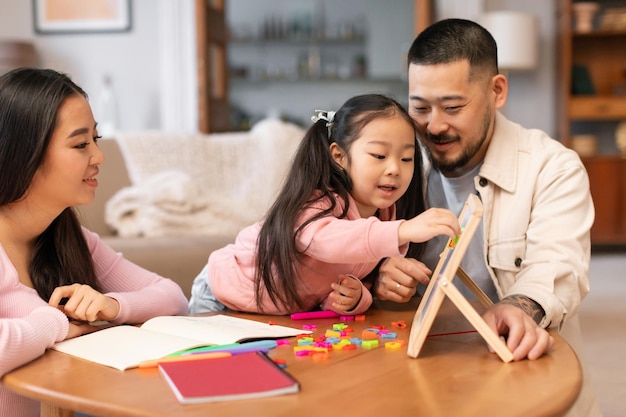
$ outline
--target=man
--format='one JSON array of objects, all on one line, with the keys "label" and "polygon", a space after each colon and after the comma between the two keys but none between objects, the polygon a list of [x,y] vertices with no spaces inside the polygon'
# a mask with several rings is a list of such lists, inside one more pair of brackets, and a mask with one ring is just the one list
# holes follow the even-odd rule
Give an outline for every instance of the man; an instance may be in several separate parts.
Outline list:
[{"label": "man", "polygon": [[[578,311],[581,300],[588,292],[588,271],[590,255],[589,232],[594,220],[594,211],[586,171],[577,154],[540,131],[526,129],[508,120],[496,110],[504,106],[507,96],[507,78],[498,72],[496,43],[490,33],[474,22],[460,19],[447,19],[431,25],[416,38],[408,53],[409,112],[417,124],[420,140],[426,153],[425,196],[427,207],[445,207],[458,214],[469,193],[475,193],[481,198],[484,208],[483,220],[462,263],[463,268],[496,303],[484,313],[483,318],[492,329],[506,338],[507,347],[513,352],[514,360],[536,359],[550,350],[553,341],[546,328],[557,330],[580,355],[581,341]],[[418,283],[424,281],[424,265],[408,257],[388,259],[382,262],[373,292],[380,299],[406,303],[416,292]],[[588,381],[589,377],[585,372],[582,393],[569,415],[587,417],[601,415]],[[445,244],[445,238],[430,241],[420,259],[433,271]],[[403,203],[399,203],[399,214],[403,209]],[[413,194],[406,198],[422,198]]]}]

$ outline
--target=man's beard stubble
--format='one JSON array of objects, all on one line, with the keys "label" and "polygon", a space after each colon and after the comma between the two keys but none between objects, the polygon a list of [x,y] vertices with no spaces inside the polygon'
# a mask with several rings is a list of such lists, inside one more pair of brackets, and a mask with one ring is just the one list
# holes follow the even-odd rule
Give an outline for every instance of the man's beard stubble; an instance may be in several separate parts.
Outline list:
[{"label": "man's beard stubble", "polygon": [[[478,152],[486,141],[488,132],[490,127],[490,116],[488,111],[483,121],[480,140],[463,148],[461,155],[457,158],[453,160],[437,160],[433,155],[427,145],[426,148],[428,156],[433,168],[447,176],[454,173],[459,169],[465,167]],[[426,136],[425,141],[435,143],[446,143],[454,141],[460,142],[461,138],[457,135],[452,135],[446,134],[434,135],[426,131]]]}]

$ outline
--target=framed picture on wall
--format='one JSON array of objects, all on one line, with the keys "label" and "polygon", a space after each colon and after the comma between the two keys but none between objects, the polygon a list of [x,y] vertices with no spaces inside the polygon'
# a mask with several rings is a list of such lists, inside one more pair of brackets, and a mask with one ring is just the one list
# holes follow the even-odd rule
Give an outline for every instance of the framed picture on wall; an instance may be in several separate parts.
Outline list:
[{"label": "framed picture on wall", "polygon": [[33,11],[35,32],[41,34],[121,32],[131,31],[131,0],[90,0],[86,1],[66,0],[33,0]]}]

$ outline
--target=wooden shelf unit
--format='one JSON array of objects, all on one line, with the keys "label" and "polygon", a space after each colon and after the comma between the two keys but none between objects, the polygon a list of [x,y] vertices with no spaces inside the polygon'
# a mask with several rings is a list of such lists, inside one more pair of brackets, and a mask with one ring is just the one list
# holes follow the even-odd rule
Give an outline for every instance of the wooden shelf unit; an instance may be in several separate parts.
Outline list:
[{"label": "wooden shelf unit", "polygon": [[[197,53],[199,131],[205,133],[227,131],[232,129],[230,122],[228,88],[229,84],[228,67],[226,49],[229,43],[224,12],[227,0],[195,0]],[[414,8],[414,26],[416,34],[420,32],[432,22],[433,12],[433,0],[413,0]]]},{"label": "wooden shelf unit", "polygon": [[[567,0],[559,0],[557,11],[559,41],[557,51],[557,74],[558,92],[557,96],[558,136],[566,146],[572,147],[572,137],[576,134],[593,134],[597,137],[601,151],[595,156],[582,157],[589,175],[591,191],[596,211],[595,223],[591,231],[591,238],[593,246],[608,245],[626,245],[626,160],[617,149],[614,136],[607,137],[606,132],[619,122],[626,120],[626,94],[617,94],[616,87],[621,84],[626,86],[626,28],[617,30],[603,30],[598,27],[602,14],[609,8],[626,7],[626,0],[610,0],[598,1],[600,8],[594,20],[594,29],[587,33],[577,32],[575,28],[575,14],[572,6],[577,1]],[[574,65],[584,67],[589,75],[595,94],[572,94],[572,71]]]}]

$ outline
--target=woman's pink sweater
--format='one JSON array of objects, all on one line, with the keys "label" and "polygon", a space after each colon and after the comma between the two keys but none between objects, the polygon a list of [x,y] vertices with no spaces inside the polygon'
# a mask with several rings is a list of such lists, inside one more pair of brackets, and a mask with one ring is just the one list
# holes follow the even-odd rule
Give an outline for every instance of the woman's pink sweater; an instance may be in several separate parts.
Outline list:
[{"label": "woman's pink sweater", "polygon": [[[56,308],[48,306],[47,301],[41,299],[35,290],[20,283],[16,270],[0,244],[0,376],[40,356],[56,342],[64,340],[68,332],[68,318]],[[94,261],[96,275],[103,293],[116,299],[120,306],[119,316],[112,323],[141,323],[152,317],[160,315],[178,315],[187,313],[187,300],[180,287],[174,282],[159,276],[140,267],[123,258],[121,254],[115,252],[94,233],[83,228],[84,234]],[[0,416],[23,417],[34,417],[39,415],[40,403],[15,394],[0,385]]]}]

